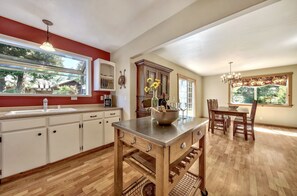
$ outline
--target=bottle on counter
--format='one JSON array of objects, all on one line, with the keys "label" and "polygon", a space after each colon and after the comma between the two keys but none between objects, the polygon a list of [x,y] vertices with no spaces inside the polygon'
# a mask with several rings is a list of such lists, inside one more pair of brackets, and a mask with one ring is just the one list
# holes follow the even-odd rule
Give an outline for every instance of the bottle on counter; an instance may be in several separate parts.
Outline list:
[{"label": "bottle on counter", "polygon": [[164,92],[162,95],[162,99],[160,101],[160,106],[163,105],[166,109],[167,107],[167,102],[165,96],[166,98],[166,94]]}]

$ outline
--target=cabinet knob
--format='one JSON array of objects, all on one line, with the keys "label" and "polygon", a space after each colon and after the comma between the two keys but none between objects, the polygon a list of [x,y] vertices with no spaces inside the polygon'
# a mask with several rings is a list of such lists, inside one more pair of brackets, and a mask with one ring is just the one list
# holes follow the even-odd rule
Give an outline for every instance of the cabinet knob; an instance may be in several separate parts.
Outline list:
[{"label": "cabinet knob", "polygon": [[43,133],[38,133],[38,136],[41,136],[42,134]]},{"label": "cabinet knob", "polygon": [[183,149],[187,147],[186,143],[184,141],[180,146],[181,149]]},{"label": "cabinet knob", "polygon": [[146,152],[148,152],[152,150],[152,144],[148,144],[147,147]]},{"label": "cabinet knob", "polygon": [[56,130],[54,130],[53,133],[56,133]]},{"label": "cabinet knob", "polygon": [[201,135],[202,134],[201,130],[198,130],[197,135]]},{"label": "cabinet knob", "polygon": [[93,115],[92,117],[92,115],[89,117],[93,118],[97,117],[97,115]]},{"label": "cabinet knob", "polygon": [[121,133],[123,134],[119,136],[120,139],[124,138],[124,132]]},{"label": "cabinet knob", "polygon": [[99,123],[100,124],[102,124],[101,120]]},{"label": "cabinet knob", "polygon": [[136,137],[134,137],[132,143],[131,141],[131,145],[134,145],[136,142]]},{"label": "cabinet knob", "polygon": [[108,123],[108,121],[105,122]]}]

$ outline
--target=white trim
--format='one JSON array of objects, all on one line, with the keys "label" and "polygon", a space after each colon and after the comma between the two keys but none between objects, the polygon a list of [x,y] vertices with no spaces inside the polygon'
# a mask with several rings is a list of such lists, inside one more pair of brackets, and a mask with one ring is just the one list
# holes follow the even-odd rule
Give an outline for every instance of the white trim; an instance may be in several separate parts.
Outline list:
[{"label": "white trim", "polygon": [[11,96],[20,97],[24,96],[37,97],[71,97],[69,98],[74,97],[92,97],[92,95],[63,95],[47,94],[20,94],[4,93],[0,93],[0,97],[3,96]]},{"label": "white trim", "polygon": [[[38,50],[43,51],[38,47],[42,44],[38,44],[38,43],[25,40],[24,40],[17,38],[5,35],[0,33],[0,41],[3,41],[14,45],[18,45],[27,47]],[[44,51],[44,52],[57,54],[60,55],[67,55],[76,56],[79,58],[87,59],[90,61],[94,60],[91,58],[93,57],[86,56],[79,54],[68,51],[63,50],[55,48],[56,51],[54,52],[50,52]]]},{"label": "white trim", "polygon": [[51,53],[59,55],[66,56],[67,58],[67,55],[76,57],[79,59],[86,60],[88,61],[86,69],[88,75],[86,83],[88,89],[86,89],[86,94],[88,95],[63,95],[43,94],[18,94],[4,93],[0,93],[0,97],[3,96],[34,96],[47,97],[45,96],[54,97],[74,97],[72,96],[81,97],[92,97],[92,83],[91,79],[92,77],[91,73],[92,57],[86,56],[79,54],[59,49],[54,49],[56,50],[55,52],[51,52],[43,51],[43,50],[39,48],[40,44],[34,42],[28,41],[13,37],[5,35],[0,33],[0,42],[3,42],[8,43],[13,45],[26,47],[41,51],[48,53]]}]

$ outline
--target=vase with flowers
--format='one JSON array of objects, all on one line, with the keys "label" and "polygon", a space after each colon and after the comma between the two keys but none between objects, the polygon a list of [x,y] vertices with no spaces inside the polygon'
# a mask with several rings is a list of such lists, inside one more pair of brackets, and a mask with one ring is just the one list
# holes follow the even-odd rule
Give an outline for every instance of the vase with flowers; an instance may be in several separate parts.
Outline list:
[{"label": "vase with flowers", "polygon": [[157,90],[160,85],[160,81],[161,80],[157,79],[156,78],[154,82],[152,78],[148,78],[147,81],[147,85],[144,89],[145,92],[147,93],[151,91],[153,92],[153,95],[151,101],[151,107],[157,108],[158,106],[159,98],[158,100],[157,94]]}]

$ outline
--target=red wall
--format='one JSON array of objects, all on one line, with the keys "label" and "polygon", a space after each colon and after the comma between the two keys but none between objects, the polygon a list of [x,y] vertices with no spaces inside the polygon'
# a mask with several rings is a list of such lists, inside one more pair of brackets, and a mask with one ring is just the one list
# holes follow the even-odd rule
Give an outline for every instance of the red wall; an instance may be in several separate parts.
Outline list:
[{"label": "red wall", "polygon": [[[11,20],[0,16],[0,33],[6,35],[33,42],[41,44],[45,41],[46,35],[45,31]],[[53,45],[56,48],[90,57],[94,60],[98,58],[110,60],[110,53],[75,41],[62,37],[57,35],[51,34],[50,41]],[[109,92],[99,91],[92,91],[92,97],[78,97],[78,100],[72,101],[71,102],[70,97],[46,97],[49,101],[49,105],[56,105],[79,104],[89,104],[104,103],[100,100],[100,96],[104,94],[109,94]],[[45,96],[40,97],[30,96],[0,96],[0,107],[21,106],[25,106],[42,105],[42,101]],[[93,60],[92,62],[92,85],[93,83]]]}]

